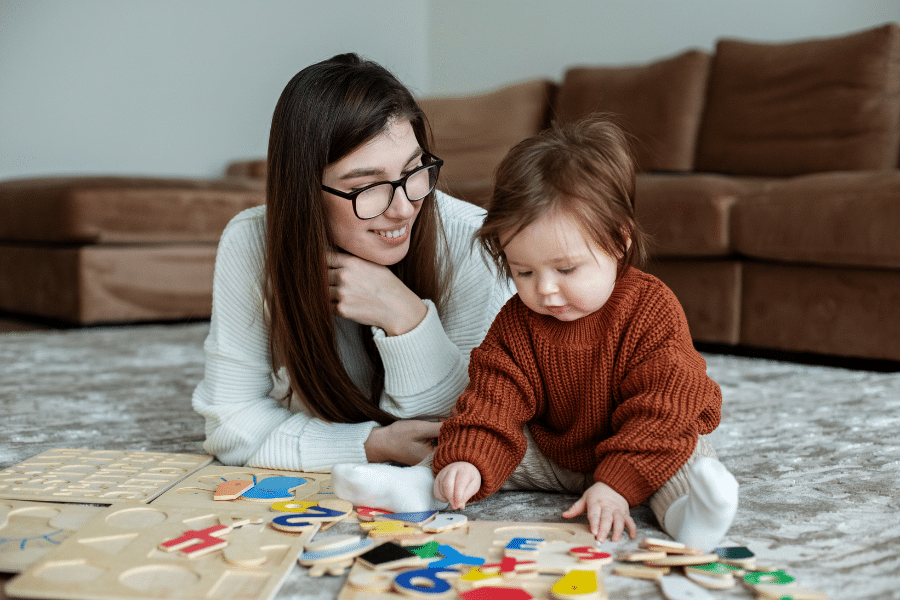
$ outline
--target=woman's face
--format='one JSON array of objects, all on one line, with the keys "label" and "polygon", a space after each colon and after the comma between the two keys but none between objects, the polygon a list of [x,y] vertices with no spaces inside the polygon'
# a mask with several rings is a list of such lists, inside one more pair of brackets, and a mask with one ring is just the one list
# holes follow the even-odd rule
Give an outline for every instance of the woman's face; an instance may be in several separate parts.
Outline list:
[{"label": "woman's face", "polygon": [[[353,201],[322,191],[332,240],[340,249],[364,259],[385,266],[395,264],[404,258],[408,251],[411,232],[423,201],[410,203],[402,187],[397,187],[389,208],[380,216],[366,220],[360,220],[354,215]],[[347,193],[374,182],[398,180],[422,163],[422,151],[410,123],[405,120],[392,120],[386,130],[340,160],[325,168],[322,184]]]}]

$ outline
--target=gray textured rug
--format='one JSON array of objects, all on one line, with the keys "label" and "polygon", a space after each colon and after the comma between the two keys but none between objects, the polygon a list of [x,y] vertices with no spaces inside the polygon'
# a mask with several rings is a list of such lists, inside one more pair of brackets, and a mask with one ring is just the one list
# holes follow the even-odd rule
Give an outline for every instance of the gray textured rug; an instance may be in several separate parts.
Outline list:
[{"label": "gray textured rug", "polygon": [[[723,423],[711,437],[722,459],[741,483],[741,507],[728,538],[729,545],[748,546],[762,563],[787,570],[803,586],[823,590],[833,599],[900,599],[900,374],[847,370],[706,353],[710,375],[722,386],[724,398]],[[190,408],[190,395],[203,373],[202,344],[208,328],[207,324],[125,327],[0,334],[0,469],[49,449],[63,447],[200,453],[204,423]],[[522,492],[500,493],[465,510],[470,519],[560,521],[559,512],[575,499],[571,496]],[[278,598],[334,598],[343,581],[333,576],[312,583],[298,566],[280,590]],[[606,584],[611,598],[662,598],[655,584],[607,575]],[[641,507],[633,511],[642,535],[661,535],[648,509]],[[711,593],[716,598],[752,598],[748,589],[737,588]],[[637,546],[631,541],[606,545],[613,553]]]}]

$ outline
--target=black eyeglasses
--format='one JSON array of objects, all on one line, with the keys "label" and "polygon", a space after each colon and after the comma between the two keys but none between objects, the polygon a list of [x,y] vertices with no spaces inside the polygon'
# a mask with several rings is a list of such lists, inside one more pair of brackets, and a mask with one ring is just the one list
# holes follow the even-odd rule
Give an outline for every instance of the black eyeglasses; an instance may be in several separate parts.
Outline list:
[{"label": "black eyeglasses", "polygon": [[409,201],[415,202],[423,199],[435,189],[440,169],[444,161],[424,151],[423,159],[430,162],[416,168],[398,180],[372,183],[352,192],[345,192],[323,185],[321,190],[352,201],[355,215],[362,220],[372,219],[382,214],[389,208],[397,188],[402,187]]}]

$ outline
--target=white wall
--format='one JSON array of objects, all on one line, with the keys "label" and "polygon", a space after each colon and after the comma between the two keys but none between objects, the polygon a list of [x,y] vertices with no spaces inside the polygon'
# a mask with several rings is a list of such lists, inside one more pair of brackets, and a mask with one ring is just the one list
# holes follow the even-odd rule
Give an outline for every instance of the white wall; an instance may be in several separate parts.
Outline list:
[{"label": "white wall", "polygon": [[409,86],[420,91],[428,88],[428,4],[417,0],[370,1],[366,0],[0,0],[0,178],[67,173],[107,173],[218,177],[232,159],[265,157],[271,113],[286,82],[303,67],[341,52],[356,51],[389,67]]},{"label": "white wall", "polygon": [[284,85],[302,67],[340,52],[356,51],[387,66],[418,95],[477,92],[533,77],[559,78],[571,64],[615,64],[648,61],[691,47],[712,48],[715,40],[725,35],[770,40],[839,34],[900,19],[900,0],[0,0],[0,179],[58,174],[141,174],[170,176],[219,177],[230,160],[265,157],[271,112]]},{"label": "white wall", "polygon": [[690,47],[711,50],[720,37],[739,37],[753,40],[770,41],[838,35],[900,19],[900,0],[455,0],[435,1],[431,8],[431,93],[447,95],[485,91],[505,84],[542,76],[559,81],[568,66],[580,65],[640,63],[672,55]]}]

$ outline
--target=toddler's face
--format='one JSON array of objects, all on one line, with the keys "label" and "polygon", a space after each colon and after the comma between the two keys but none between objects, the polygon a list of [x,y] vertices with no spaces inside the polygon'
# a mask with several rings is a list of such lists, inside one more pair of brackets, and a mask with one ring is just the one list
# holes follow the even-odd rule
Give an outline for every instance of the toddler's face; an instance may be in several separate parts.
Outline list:
[{"label": "toddler's face", "polygon": [[527,307],[540,314],[550,315],[561,321],[573,321],[599,310],[606,302],[614,289],[617,271],[617,260],[604,252],[597,244],[590,241],[577,221],[565,214],[550,214],[539,219],[505,242],[504,253],[520,297]]}]

